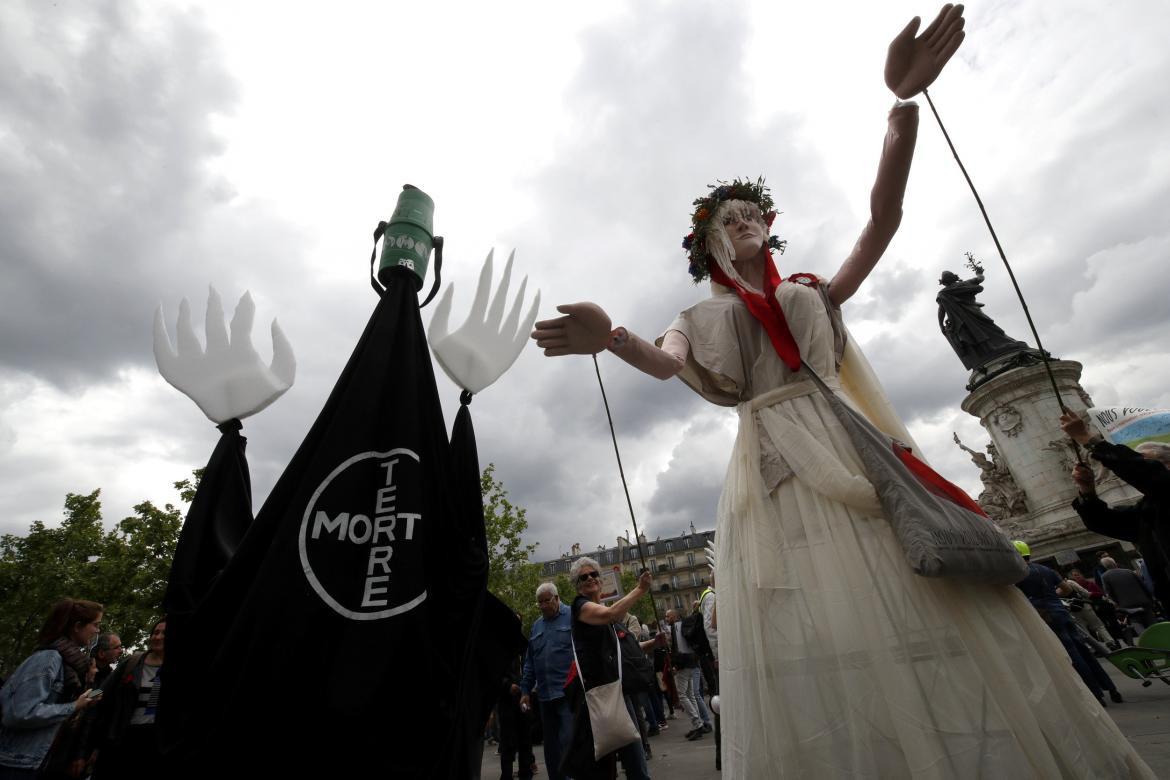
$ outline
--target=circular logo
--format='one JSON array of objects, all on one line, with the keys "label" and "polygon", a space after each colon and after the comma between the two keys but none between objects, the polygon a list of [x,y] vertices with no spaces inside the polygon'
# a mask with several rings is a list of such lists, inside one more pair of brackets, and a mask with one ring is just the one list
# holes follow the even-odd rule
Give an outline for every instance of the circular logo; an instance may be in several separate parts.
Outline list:
[{"label": "circular logo", "polygon": [[421,549],[423,534],[420,487],[421,477],[419,456],[409,449],[399,448],[384,452],[366,452],[350,457],[334,469],[315,490],[306,507],[299,533],[299,553],[306,579],[323,601],[344,617],[355,620],[376,620],[407,612],[425,601],[426,595]]}]

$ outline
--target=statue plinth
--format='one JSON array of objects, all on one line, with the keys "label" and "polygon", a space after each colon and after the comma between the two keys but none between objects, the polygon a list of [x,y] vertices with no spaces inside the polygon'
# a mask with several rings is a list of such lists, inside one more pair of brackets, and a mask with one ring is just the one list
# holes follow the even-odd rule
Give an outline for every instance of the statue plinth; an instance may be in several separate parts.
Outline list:
[{"label": "statue plinth", "polygon": [[[1117,543],[1085,530],[1071,504],[1077,493],[1070,476],[1076,457],[1071,442],[1059,427],[1060,408],[1043,364],[1010,368],[984,380],[962,401],[961,409],[979,418],[1019,488],[1024,491],[1029,512],[1026,516],[1012,518],[1005,529],[1016,538],[1024,538],[1032,546],[1034,558],[1077,549]],[[1071,411],[1083,415],[1092,402],[1079,383],[1082,367],[1079,362],[1067,360],[1051,360],[1049,364],[1064,403]],[[1098,476],[1098,495],[1110,505],[1137,500],[1140,494],[1094,462],[1090,462]]]}]

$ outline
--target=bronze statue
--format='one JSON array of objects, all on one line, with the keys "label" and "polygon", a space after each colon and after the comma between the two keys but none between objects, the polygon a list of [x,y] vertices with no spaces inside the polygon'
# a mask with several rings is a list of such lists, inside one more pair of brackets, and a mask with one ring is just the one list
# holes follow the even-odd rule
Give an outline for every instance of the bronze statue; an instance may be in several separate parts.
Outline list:
[{"label": "bronze statue", "polygon": [[982,312],[983,304],[976,301],[976,296],[983,291],[983,268],[968,255],[969,265],[977,275],[965,281],[952,271],[943,271],[939,283],[944,286],[937,296],[939,327],[967,369],[974,370],[996,358],[1016,352],[1029,350],[1028,344],[1011,338],[988,316]]}]

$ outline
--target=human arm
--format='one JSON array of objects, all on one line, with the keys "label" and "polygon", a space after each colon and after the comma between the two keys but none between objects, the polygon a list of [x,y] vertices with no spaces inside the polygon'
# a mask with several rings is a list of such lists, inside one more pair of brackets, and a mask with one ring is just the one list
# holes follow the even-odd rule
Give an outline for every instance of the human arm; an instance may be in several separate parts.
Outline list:
[{"label": "human arm", "polygon": [[674,331],[668,333],[661,348],[655,346],[622,327],[611,329],[611,320],[605,311],[591,302],[559,305],[557,309],[563,316],[548,320],[538,321],[531,336],[549,357],[577,354],[595,354],[606,348],[632,366],[658,379],[668,379],[678,374],[684,367],[689,350],[689,343],[681,333]]},{"label": "human arm", "polygon": [[[1162,463],[1145,457],[1125,445],[1113,444],[1091,434],[1085,422],[1074,412],[1065,412],[1060,419],[1060,426],[1067,435],[1080,445],[1087,448],[1092,457],[1103,464],[1119,477],[1145,495],[1154,498],[1170,498],[1170,471]],[[1074,479],[1080,489],[1081,483],[1074,469]],[[1092,495],[1094,491],[1087,493],[1083,489],[1081,494]]]},{"label": "human arm", "polygon": [[714,592],[710,592],[703,595],[700,602],[700,606],[703,616],[704,628],[709,632],[717,630],[716,617],[716,596]]},{"label": "human arm", "polygon": [[586,624],[602,626],[622,621],[632,606],[650,590],[651,576],[650,571],[645,571],[639,578],[636,587],[620,599],[610,605],[604,605],[587,600],[581,607],[579,614],[579,619]]},{"label": "human arm", "polygon": [[639,642],[639,645],[644,652],[651,653],[658,646],[664,646],[666,643],[666,639],[665,635],[661,633],[647,640]]},{"label": "human arm", "polygon": [[3,725],[8,728],[25,729],[45,727],[62,721],[76,711],[83,710],[92,703],[84,693],[77,701],[57,703],[51,701],[56,695],[53,683],[62,675],[62,662],[59,654],[53,651],[51,655],[47,652],[40,653],[45,657],[30,659],[18,675],[6,681],[3,704]]},{"label": "human arm", "polygon": [[1135,543],[1139,542],[1141,510],[1137,505],[1118,507],[1110,507],[1093,493],[1083,493],[1074,500],[1072,505],[1086,529],[1108,537]]},{"label": "human arm", "polygon": [[521,677],[519,683],[522,694],[522,702],[526,699],[531,692],[534,684],[535,676],[534,666],[531,652],[525,652]]}]

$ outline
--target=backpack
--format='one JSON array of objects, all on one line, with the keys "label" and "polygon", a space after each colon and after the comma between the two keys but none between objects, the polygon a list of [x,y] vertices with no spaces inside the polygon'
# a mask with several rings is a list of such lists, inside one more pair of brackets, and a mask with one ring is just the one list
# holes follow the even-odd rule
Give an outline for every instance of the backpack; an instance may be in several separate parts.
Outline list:
[{"label": "backpack", "polygon": [[643,651],[637,639],[624,625],[614,624],[621,650],[622,664],[622,687],[624,692],[629,693],[649,692],[655,688],[657,683],[653,664]]},{"label": "backpack", "polygon": [[681,632],[697,655],[704,656],[712,655],[712,650],[707,637],[701,613],[693,612],[681,620]]}]

